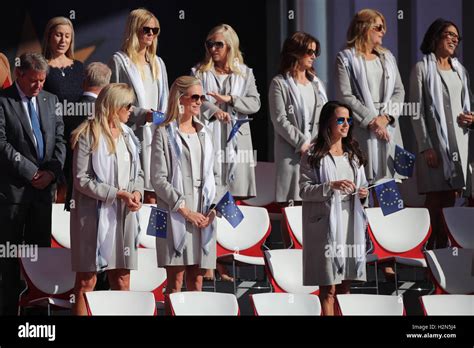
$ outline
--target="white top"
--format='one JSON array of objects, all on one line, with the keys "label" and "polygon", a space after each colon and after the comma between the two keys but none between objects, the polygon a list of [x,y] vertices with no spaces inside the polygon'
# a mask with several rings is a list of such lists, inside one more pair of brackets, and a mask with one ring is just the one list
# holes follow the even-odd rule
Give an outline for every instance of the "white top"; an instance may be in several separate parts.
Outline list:
[{"label": "white top", "polygon": [[219,81],[219,84],[222,86],[226,79],[229,75],[230,74],[218,74],[216,73],[215,75]]},{"label": "white top", "polygon": [[[353,182],[355,180],[353,168],[351,167],[347,153],[344,153],[344,155],[338,156],[333,156],[336,166],[336,176],[337,180],[349,180]],[[341,200],[346,201],[344,200],[349,200],[352,196],[349,194],[350,195],[344,194],[341,190]]]},{"label": "white top", "polygon": [[145,105],[141,105],[143,108],[156,110],[158,105],[158,86],[152,75],[151,68],[149,64],[145,64],[143,67],[144,75],[143,83],[144,87],[145,95],[144,94]]},{"label": "white top", "polygon": [[371,60],[365,60],[366,64],[367,78],[369,89],[374,103],[381,103],[383,100],[383,92],[384,88],[383,79],[383,69],[381,61],[379,57],[375,59]]},{"label": "white top", "polygon": [[462,83],[458,74],[453,70],[444,70],[438,69],[442,78],[446,84],[449,92],[450,101],[450,105],[452,113],[454,130],[462,167],[464,180],[466,180],[466,174],[468,162],[469,133],[470,132],[464,132],[464,128],[458,126],[457,119],[459,115],[463,112],[462,97]]},{"label": "white top", "polygon": [[199,199],[202,182],[202,173],[201,169],[202,159],[201,161],[202,155],[201,145],[199,140],[198,133],[186,133],[179,131],[182,138],[189,148],[191,161],[191,169],[193,178],[194,196],[194,211],[199,211],[200,207],[200,199]]},{"label": "white top", "polygon": [[117,168],[118,178],[117,182],[120,190],[127,190],[130,179],[130,169],[131,163],[130,158],[130,154],[126,146],[124,138],[121,134],[118,139],[115,139],[116,145]]},{"label": "white top", "polygon": [[[306,123],[306,127],[300,130],[305,131],[305,136],[310,140],[311,136],[310,129],[311,125],[310,125],[316,104],[316,101],[314,89],[311,83],[303,84],[297,83],[297,86],[303,98],[305,107],[305,112],[307,116]],[[303,120],[299,120],[301,125]]]}]

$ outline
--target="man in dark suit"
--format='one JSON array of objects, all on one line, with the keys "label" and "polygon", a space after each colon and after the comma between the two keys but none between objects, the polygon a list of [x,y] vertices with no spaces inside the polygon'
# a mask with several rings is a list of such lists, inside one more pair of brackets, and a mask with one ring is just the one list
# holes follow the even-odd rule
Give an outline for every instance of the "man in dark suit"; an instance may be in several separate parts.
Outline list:
[{"label": "man in dark suit", "polygon": [[[61,176],[66,152],[63,135],[63,122],[61,113],[57,107],[58,97],[42,90],[49,68],[47,62],[41,54],[33,53],[25,53],[20,58],[20,65],[15,69],[16,81],[12,86],[0,92],[0,244],[9,245],[19,245],[24,243],[33,247],[49,247],[51,239],[51,213],[56,179]],[[0,289],[1,313],[5,315],[16,315],[21,282],[18,259],[2,257],[0,261],[2,280]]]},{"label": "man in dark suit", "polygon": [[73,153],[70,144],[71,133],[86,119],[94,117],[94,105],[99,93],[105,86],[109,84],[112,72],[108,66],[100,62],[92,62],[86,67],[83,85],[83,95],[77,103],[74,109],[78,112],[70,116],[68,115],[63,115],[64,123],[64,133],[67,147],[66,154],[66,158],[64,168],[64,173],[67,183],[67,190],[65,202],[65,210],[70,211],[71,207],[72,189],[73,182],[72,175],[72,159]]}]

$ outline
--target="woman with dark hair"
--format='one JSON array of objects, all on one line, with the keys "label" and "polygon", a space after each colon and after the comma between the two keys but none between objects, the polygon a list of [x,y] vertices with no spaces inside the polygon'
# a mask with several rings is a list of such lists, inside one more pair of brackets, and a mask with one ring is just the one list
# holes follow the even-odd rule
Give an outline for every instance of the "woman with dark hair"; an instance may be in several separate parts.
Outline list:
[{"label": "woman with dark hair", "polygon": [[299,175],[299,162],[301,157],[309,148],[311,140],[316,136],[318,129],[319,115],[322,107],[327,100],[326,92],[313,67],[315,59],[319,56],[321,48],[318,40],[309,34],[302,32],[296,32],[284,42],[281,54],[279,74],[273,78],[269,90],[269,103],[271,119],[275,129],[274,148],[274,156],[277,169],[276,192],[276,201],[285,205],[289,202],[301,202],[298,185]]},{"label": "woman with dark hair", "polygon": [[352,134],[353,114],[348,105],[335,101],[330,101],[324,105],[321,112],[317,137],[312,143],[308,152],[302,156],[300,166],[301,175],[299,183],[301,196],[303,200],[303,285],[320,285],[320,297],[324,315],[334,315],[335,293],[348,294],[352,280],[366,281],[365,260],[365,230],[366,224],[362,203],[368,195],[367,182],[364,170],[365,158]]},{"label": "woman with dark hair", "polygon": [[464,191],[465,196],[472,196],[472,168],[468,161],[469,133],[473,125],[472,102],[467,71],[455,57],[456,49],[461,39],[457,26],[452,22],[440,18],[434,21],[427,30],[420,48],[424,55],[423,59],[417,63],[412,72],[410,83],[410,101],[420,104],[419,113],[412,118],[412,122],[416,137],[419,156],[416,163],[419,193],[426,194],[425,207],[429,209],[431,218],[432,234],[428,244],[428,248],[441,248],[446,246],[447,238],[443,231],[440,217],[442,208],[453,206],[457,195]]}]

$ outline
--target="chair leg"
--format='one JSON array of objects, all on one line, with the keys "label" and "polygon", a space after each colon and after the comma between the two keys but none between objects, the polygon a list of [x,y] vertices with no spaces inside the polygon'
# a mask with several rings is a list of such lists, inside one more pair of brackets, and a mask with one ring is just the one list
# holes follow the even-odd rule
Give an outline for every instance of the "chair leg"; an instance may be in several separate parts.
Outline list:
[{"label": "chair leg", "polygon": [[48,308],[47,306],[48,310],[48,317],[51,316],[51,307],[49,301],[48,303]]},{"label": "chair leg", "polygon": [[237,279],[236,271],[235,260],[233,260],[233,272],[234,278],[233,276],[234,280],[233,284],[234,286],[234,295],[237,295],[236,283]]},{"label": "chair leg", "polygon": [[397,264],[398,263],[394,262],[395,276],[395,282],[396,294],[398,297],[398,283],[397,268]]},{"label": "chair leg", "polygon": [[379,292],[378,275],[378,264],[376,260],[374,263],[375,275],[376,289],[376,293],[378,296]]}]

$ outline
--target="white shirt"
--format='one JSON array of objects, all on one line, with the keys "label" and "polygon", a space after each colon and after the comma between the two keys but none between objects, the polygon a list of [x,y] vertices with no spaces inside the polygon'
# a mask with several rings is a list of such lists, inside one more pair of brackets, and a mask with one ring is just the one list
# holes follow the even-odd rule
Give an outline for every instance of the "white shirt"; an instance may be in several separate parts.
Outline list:
[{"label": "white shirt", "polygon": [[[306,123],[302,131],[305,131],[305,135],[308,140],[308,144],[311,140],[311,131],[310,133],[311,126],[311,122],[313,118],[313,115],[316,102],[315,94],[314,89],[312,83],[308,83],[305,85],[297,83],[298,88],[301,94],[304,101],[306,117],[305,123]],[[302,122],[302,120],[299,121]]]}]

